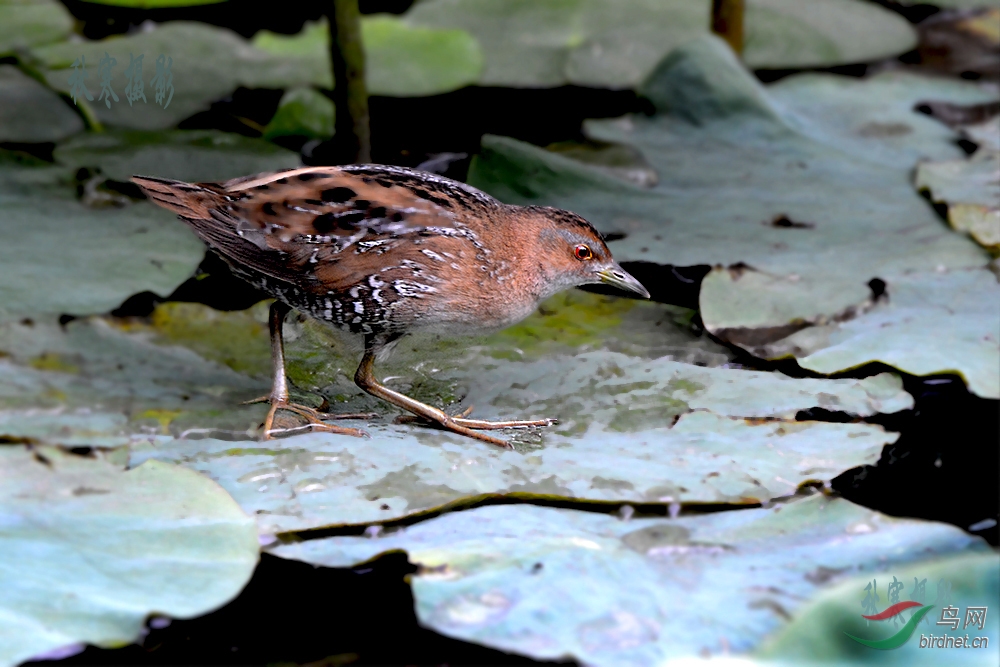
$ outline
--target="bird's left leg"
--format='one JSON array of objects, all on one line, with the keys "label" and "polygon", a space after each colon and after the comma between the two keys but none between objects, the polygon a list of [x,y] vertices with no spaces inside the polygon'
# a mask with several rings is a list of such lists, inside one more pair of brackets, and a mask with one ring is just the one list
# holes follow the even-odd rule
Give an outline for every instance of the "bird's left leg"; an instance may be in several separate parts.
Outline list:
[{"label": "bird's left leg", "polygon": [[504,421],[469,420],[464,417],[472,410],[467,410],[456,417],[451,416],[439,409],[388,388],[378,381],[374,374],[374,365],[377,351],[385,344],[370,336],[366,340],[366,349],[355,376],[355,383],[368,393],[406,410],[417,416],[436,423],[448,430],[502,447],[510,449],[512,445],[504,440],[480,433],[472,429],[489,429],[522,428],[553,425],[556,419]]},{"label": "bird's left leg", "polygon": [[283,324],[285,317],[290,310],[289,306],[277,300],[270,306],[269,317],[269,326],[272,362],[272,386],[270,394],[245,402],[249,403],[268,402],[270,407],[262,427],[262,440],[271,439],[273,434],[298,430],[297,428],[287,429],[273,429],[273,423],[277,410],[284,410],[293,412],[305,418],[307,422],[302,428],[362,437],[369,437],[363,430],[326,424],[322,419],[364,419],[376,417],[371,413],[343,414],[330,414],[321,412],[309,407],[289,402],[289,394],[284,365]]}]

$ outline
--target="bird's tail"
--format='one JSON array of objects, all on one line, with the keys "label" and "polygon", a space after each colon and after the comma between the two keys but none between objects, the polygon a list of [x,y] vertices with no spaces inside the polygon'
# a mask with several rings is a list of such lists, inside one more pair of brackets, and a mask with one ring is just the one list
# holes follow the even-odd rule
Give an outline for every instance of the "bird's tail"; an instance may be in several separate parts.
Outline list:
[{"label": "bird's tail", "polygon": [[183,218],[207,220],[212,218],[210,210],[217,207],[224,198],[220,193],[202,185],[155,177],[135,175],[130,179],[137,184],[145,195],[158,205],[176,213]]}]

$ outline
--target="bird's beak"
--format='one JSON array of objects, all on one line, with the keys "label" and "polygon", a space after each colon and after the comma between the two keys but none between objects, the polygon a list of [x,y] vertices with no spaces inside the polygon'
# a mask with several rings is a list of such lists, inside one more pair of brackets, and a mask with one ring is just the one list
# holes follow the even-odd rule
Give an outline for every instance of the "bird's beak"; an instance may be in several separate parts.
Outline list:
[{"label": "bird's beak", "polygon": [[639,281],[624,270],[617,263],[613,263],[611,267],[598,271],[597,274],[601,283],[611,285],[623,290],[636,293],[640,295],[644,298],[650,298],[650,294]]}]

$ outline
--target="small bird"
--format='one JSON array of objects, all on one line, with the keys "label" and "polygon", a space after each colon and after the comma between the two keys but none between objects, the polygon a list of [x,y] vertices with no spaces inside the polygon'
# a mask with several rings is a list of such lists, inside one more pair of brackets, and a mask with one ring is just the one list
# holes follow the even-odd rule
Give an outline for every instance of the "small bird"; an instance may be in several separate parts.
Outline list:
[{"label": "small bird", "polygon": [[271,403],[263,427],[264,440],[281,430],[272,428],[276,410],[288,410],[304,417],[312,429],[357,436],[368,435],[362,430],[326,424],[323,420],[359,416],[327,414],[290,402],[284,367],[282,325],[291,307],[325,323],[364,337],[364,354],[354,378],[362,390],[453,432],[509,448],[508,442],[478,431],[551,425],[556,420],[488,421],[467,418],[469,410],[454,416],[384,386],[374,376],[374,362],[384,360],[403,335],[420,331],[456,336],[481,334],[505,328],[529,316],[540,302],[564,289],[587,284],[604,283],[649,298],[647,290],[614,261],[600,234],[580,215],[550,207],[506,205],[475,188],[435,174],[400,167],[368,164],[290,169],[238,178],[218,183],[191,183],[146,176],[131,178],[153,202],[173,212],[228,263],[235,273],[275,299],[269,317],[273,369],[271,394],[254,401]]}]

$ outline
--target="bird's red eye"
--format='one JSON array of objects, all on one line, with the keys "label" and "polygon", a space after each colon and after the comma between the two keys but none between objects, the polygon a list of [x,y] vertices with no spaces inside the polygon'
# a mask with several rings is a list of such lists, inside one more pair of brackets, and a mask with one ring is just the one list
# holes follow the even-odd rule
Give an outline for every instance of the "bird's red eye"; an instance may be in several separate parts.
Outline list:
[{"label": "bird's red eye", "polygon": [[584,261],[589,260],[593,258],[593,254],[590,248],[587,245],[582,244],[575,246],[574,253],[575,257],[579,260]]}]

